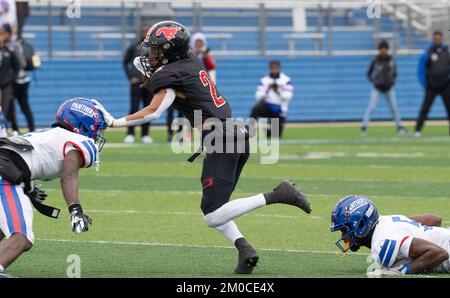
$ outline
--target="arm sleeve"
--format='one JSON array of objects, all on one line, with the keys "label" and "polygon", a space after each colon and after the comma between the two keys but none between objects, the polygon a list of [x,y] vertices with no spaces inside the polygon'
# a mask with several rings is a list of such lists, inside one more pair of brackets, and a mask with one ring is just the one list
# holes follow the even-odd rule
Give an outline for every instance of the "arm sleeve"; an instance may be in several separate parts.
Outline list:
[{"label": "arm sleeve", "polygon": [[281,88],[280,92],[280,96],[283,101],[289,101],[292,99],[293,95],[293,89],[294,89],[292,84],[290,80]]},{"label": "arm sleeve", "polygon": [[16,53],[17,52],[11,51],[11,60],[13,73],[13,77],[16,78],[21,68],[21,67],[20,63],[19,58]]},{"label": "arm sleeve", "polygon": [[160,105],[155,112],[147,115],[142,118],[134,120],[128,121],[127,121],[123,118],[117,120],[117,124],[115,121],[114,127],[131,126],[136,126],[144,124],[157,119],[161,116],[161,114],[169,108],[172,104],[176,97],[176,95],[173,89],[167,88],[169,89],[166,89],[167,92]]},{"label": "arm sleeve", "polygon": [[264,98],[266,95],[268,87],[264,85],[263,79],[262,78],[256,90],[255,97],[255,99],[259,101],[260,100],[264,99]]},{"label": "arm sleeve", "polygon": [[409,251],[411,243],[413,238],[409,236],[405,236],[403,237],[399,237],[395,239],[385,239],[380,243],[379,247],[375,248],[373,254],[373,258],[377,263],[386,268],[389,268],[396,264],[400,260],[409,257]]},{"label": "arm sleeve", "polygon": [[126,75],[128,79],[131,79],[132,76],[131,71],[129,67],[129,65],[133,60],[133,50],[131,45],[127,50],[124,56],[123,63],[124,70]]},{"label": "arm sleeve", "polygon": [[86,168],[91,167],[95,162],[99,160],[98,151],[97,145],[90,139],[86,138],[83,140],[74,140],[68,141],[64,144],[63,153],[64,157],[69,151],[76,150],[80,152],[83,160],[83,167]]},{"label": "arm sleeve", "polygon": [[208,52],[205,56],[203,60],[205,67],[208,71],[213,70],[216,68],[216,62],[214,58],[210,52]]},{"label": "arm sleeve", "polygon": [[371,82],[372,82],[372,73],[374,68],[374,64],[375,60],[372,60],[371,64],[370,65],[366,75],[368,80]]},{"label": "arm sleeve", "polygon": [[417,73],[420,84],[424,87],[425,87],[427,83],[426,78],[426,72],[428,56],[428,50],[427,50],[420,56],[419,60]]}]

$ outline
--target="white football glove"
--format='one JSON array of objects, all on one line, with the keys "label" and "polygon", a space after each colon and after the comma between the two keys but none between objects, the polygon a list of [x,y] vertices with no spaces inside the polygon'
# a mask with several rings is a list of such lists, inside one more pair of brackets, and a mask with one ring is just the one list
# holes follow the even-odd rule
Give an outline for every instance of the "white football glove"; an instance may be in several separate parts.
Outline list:
[{"label": "white football glove", "polygon": [[101,112],[102,112],[104,118],[106,122],[109,127],[113,127],[113,123],[115,119],[114,118],[106,109],[101,103],[94,99],[93,102],[95,103],[94,107]]}]

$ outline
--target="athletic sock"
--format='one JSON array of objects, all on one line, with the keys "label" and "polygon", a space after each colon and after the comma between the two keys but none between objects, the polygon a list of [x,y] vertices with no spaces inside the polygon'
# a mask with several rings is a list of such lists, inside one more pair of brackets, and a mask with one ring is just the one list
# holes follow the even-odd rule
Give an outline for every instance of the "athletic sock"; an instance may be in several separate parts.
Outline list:
[{"label": "athletic sock", "polygon": [[253,210],[261,207],[266,205],[266,200],[263,194],[259,194],[254,196],[246,198],[238,199],[229,202],[225,204],[213,212],[209,213],[205,216],[205,220],[208,225],[214,227],[220,226],[225,224],[237,217],[241,216]]},{"label": "athletic sock", "polygon": [[236,240],[236,239],[243,238],[243,236],[240,231],[239,232],[237,225],[233,222],[235,221],[230,221],[225,224],[217,227],[215,228],[223,235],[232,243],[234,244]]},{"label": "athletic sock", "polygon": [[1,264],[0,267],[0,272],[4,272],[4,268]]}]

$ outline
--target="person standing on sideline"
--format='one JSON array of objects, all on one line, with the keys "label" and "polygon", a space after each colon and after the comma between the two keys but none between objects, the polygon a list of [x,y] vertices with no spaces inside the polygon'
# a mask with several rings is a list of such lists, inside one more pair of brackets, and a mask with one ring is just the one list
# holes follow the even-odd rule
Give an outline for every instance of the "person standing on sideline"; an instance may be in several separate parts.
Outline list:
[{"label": "person standing on sideline", "polygon": [[0,136],[2,137],[6,136],[6,125],[3,113],[5,113],[7,118],[10,113],[10,109],[13,104],[14,97],[13,90],[13,83],[20,69],[20,64],[17,57],[14,53],[10,48],[6,46],[6,42],[7,34],[4,28],[4,26],[0,26]]},{"label": "person standing on sideline", "polygon": [[447,116],[450,123],[450,53],[447,45],[443,44],[443,33],[439,31],[435,31],[433,34],[433,41],[429,48],[424,52],[420,58],[418,68],[418,77],[421,84],[425,89],[425,96],[417,121],[415,129],[415,136],[420,138],[422,129],[430,109],[437,95],[442,97],[447,112]]},{"label": "person standing on sideline", "polygon": [[397,77],[396,66],[394,59],[389,53],[389,44],[383,39],[378,46],[379,54],[372,60],[367,73],[367,78],[373,85],[369,105],[364,116],[361,128],[361,133],[364,134],[366,133],[371,116],[376,108],[380,94],[384,96],[387,100],[395,121],[398,134],[405,134],[406,130],[401,123],[401,118],[398,111],[395,92],[393,89]]},{"label": "person standing on sideline", "polygon": [[[288,110],[288,105],[293,96],[293,88],[290,77],[281,72],[281,62],[274,60],[269,62],[269,74],[265,76],[261,79],[256,91],[255,97],[258,102],[253,108],[249,117],[256,119],[263,118],[279,118],[279,137],[281,138]],[[270,128],[267,132],[267,136],[271,137],[271,131]]]},{"label": "person standing on sideline", "polygon": [[[143,88],[139,87],[143,84],[143,78],[133,65],[134,58],[141,55],[141,44],[145,37],[149,27],[145,25],[141,26],[139,31],[140,37],[139,41],[129,46],[125,54],[123,61],[123,66],[126,74],[130,82],[130,114],[137,112],[142,101],[144,107],[148,106],[153,96],[148,88]],[[153,143],[153,140],[149,134],[150,126],[149,122],[141,125],[141,142],[145,144]],[[130,126],[127,130],[127,134],[124,140],[124,143],[131,144],[135,142],[134,132],[136,127]]]},{"label": "person standing on sideline", "polygon": [[207,45],[207,40],[205,35],[200,32],[196,32],[198,33],[193,34],[190,41],[191,44],[191,48],[194,53],[202,62],[206,69],[213,82],[216,83],[216,62],[210,50]]},{"label": "person standing on sideline", "polygon": [[[9,48],[13,50],[15,54],[19,61],[20,69],[13,85],[14,99],[17,99],[20,107],[26,118],[27,123],[29,131],[31,132],[35,130],[34,121],[29,101],[28,91],[30,82],[30,78],[25,70],[27,67],[27,59],[24,48],[25,42],[22,40],[16,39],[14,41],[11,28],[8,24],[2,26],[4,26],[6,33],[6,44]],[[17,123],[17,119],[15,107],[10,112],[14,114],[13,117],[13,134],[19,134],[19,128]]]}]

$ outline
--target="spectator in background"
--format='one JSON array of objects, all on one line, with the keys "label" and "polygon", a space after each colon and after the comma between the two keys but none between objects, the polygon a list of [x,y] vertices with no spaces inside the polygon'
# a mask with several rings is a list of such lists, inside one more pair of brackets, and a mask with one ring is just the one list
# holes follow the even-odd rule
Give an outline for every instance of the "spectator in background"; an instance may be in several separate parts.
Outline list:
[{"label": "spectator in background", "polygon": [[215,84],[216,82],[216,63],[214,58],[210,51],[210,50],[207,46],[207,40],[204,34],[200,32],[196,32],[198,33],[193,34],[191,38],[191,48],[193,52],[203,63],[209,75]]},{"label": "spectator in background", "polygon": [[365,134],[367,130],[371,115],[375,111],[380,94],[386,97],[387,99],[396,124],[397,132],[401,134],[405,134],[406,130],[402,125],[397,105],[395,92],[393,89],[397,77],[396,66],[394,59],[389,53],[389,44],[383,39],[378,46],[379,54],[371,61],[367,74],[367,78],[373,85],[370,102],[364,117],[361,128],[361,133]]},{"label": "spectator in background", "polygon": [[0,0],[0,25],[7,24],[9,24],[12,28],[16,28],[17,24],[16,8],[15,4],[15,0]]},{"label": "spectator in background", "polygon": [[423,126],[428,114],[436,96],[440,95],[443,99],[449,121],[450,121],[450,54],[447,45],[443,44],[443,33],[439,31],[433,32],[433,41],[430,47],[424,52],[420,58],[418,68],[418,77],[421,84],[425,89],[425,96],[417,121],[415,129],[415,136],[420,137]]},{"label": "spectator in background", "polygon": [[17,26],[17,35],[18,39],[22,39],[22,32],[27,18],[29,17],[30,13],[29,5],[28,1],[16,1],[16,6]]},{"label": "spectator in background", "polygon": [[[293,87],[290,78],[281,72],[281,63],[278,61],[270,61],[269,66],[269,74],[262,78],[259,85],[256,90],[255,97],[258,102],[251,111],[250,117],[257,119],[262,118],[279,118],[279,137],[281,138],[288,110],[288,104],[293,96]],[[271,134],[270,130],[268,132],[268,138]]]},{"label": "spectator in background", "polygon": [[[9,121],[8,115],[10,115],[12,107],[13,109],[14,104],[13,83],[20,69],[20,65],[18,59],[12,50],[6,46],[6,42],[7,34],[3,26],[0,26],[0,97],[1,101],[0,108],[3,111],[0,115],[0,126],[2,126],[3,119],[3,114],[4,113]],[[2,129],[0,132],[4,137],[5,131],[6,130]]]},{"label": "spectator in background", "polygon": [[[6,34],[6,44],[15,54],[19,61],[20,69],[13,85],[14,99],[17,99],[20,107],[26,118],[28,126],[30,132],[35,130],[33,117],[29,103],[28,91],[30,82],[30,78],[25,70],[29,62],[26,61],[33,58],[29,57],[27,59],[24,47],[25,46],[31,47],[25,41],[17,39],[15,40],[13,39],[12,28],[7,24],[3,24]],[[12,118],[14,134],[19,134],[19,129],[17,123],[17,117],[16,115],[15,104],[14,107],[10,112],[15,114],[10,118]]]},{"label": "spectator in background", "polygon": [[[133,62],[136,57],[141,55],[141,44],[145,37],[149,27],[145,25],[140,27],[139,32],[140,39],[135,43],[129,46],[125,54],[123,61],[123,66],[130,83],[130,114],[137,112],[140,108],[140,104],[142,103],[144,107],[149,105],[153,95],[149,89],[140,87],[143,83],[143,78],[140,72],[133,66]],[[141,126],[141,142],[145,144],[153,143],[153,140],[149,134],[150,124],[146,123]],[[127,131],[127,134],[124,140],[124,143],[131,144],[135,142],[134,132],[136,127],[130,126]]]}]

